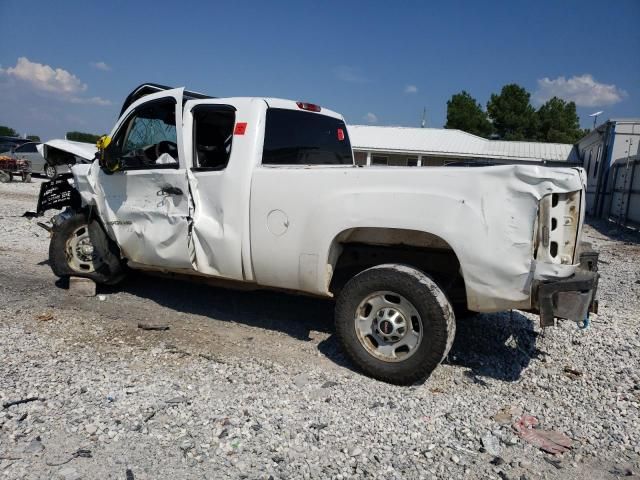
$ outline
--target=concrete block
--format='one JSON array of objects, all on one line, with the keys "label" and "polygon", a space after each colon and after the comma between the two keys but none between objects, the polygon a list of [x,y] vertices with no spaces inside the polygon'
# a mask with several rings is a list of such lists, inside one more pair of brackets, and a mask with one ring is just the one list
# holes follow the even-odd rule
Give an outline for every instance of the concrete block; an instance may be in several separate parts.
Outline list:
[{"label": "concrete block", "polygon": [[73,296],[86,297],[91,297],[96,295],[96,285],[94,281],[86,278],[76,277],[69,277],[69,287],[68,291],[69,295]]}]

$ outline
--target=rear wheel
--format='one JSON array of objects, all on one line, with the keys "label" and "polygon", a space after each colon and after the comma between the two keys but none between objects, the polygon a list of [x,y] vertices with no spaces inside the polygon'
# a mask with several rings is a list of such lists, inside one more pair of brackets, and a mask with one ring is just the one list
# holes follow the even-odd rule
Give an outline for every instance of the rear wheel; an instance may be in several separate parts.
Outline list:
[{"label": "rear wheel", "polygon": [[89,278],[98,283],[115,283],[123,277],[123,267],[118,258],[114,257],[113,253],[108,251],[101,256],[95,247],[90,236],[90,229],[87,217],[84,213],[75,213],[53,229],[49,252],[50,265],[54,274],[59,277],[64,278],[75,276]]},{"label": "rear wheel", "polygon": [[404,385],[413,383],[428,376],[446,356],[452,344],[455,333],[455,318],[451,305],[443,292],[431,278],[416,269],[403,265],[387,264],[371,268],[357,275],[347,283],[339,295],[336,306],[336,332],[347,354],[353,362],[367,374],[375,378],[391,383]]},{"label": "rear wheel", "polygon": [[48,164],[46,164],[44,170],[45,176],[50,179],[55,179],[57,176],[57,171],[56,167]]}]

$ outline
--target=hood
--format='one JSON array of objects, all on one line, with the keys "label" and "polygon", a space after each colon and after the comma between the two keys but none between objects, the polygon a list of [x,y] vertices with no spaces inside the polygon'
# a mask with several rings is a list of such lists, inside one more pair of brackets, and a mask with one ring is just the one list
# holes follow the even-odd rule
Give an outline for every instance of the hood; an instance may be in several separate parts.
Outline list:
[{"label": "hood", "polygon": [[69,165],[79,163],[85,163],[93,161],[98,148],[93,144],[66,140],[58,139],[53,139],[41,145],[41,153],[49,164],[56,165]]}]

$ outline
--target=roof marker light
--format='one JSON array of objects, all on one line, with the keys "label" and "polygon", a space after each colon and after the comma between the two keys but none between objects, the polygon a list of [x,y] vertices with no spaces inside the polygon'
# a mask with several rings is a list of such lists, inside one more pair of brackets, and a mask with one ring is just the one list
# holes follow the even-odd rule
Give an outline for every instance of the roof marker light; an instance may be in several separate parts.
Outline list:
[{"label": "roof marker light", "polygon": [[320,112],[322,108],[318,105],[310,103],[304,102],[296,102],[297,106],[301,109],[314,112]]}]

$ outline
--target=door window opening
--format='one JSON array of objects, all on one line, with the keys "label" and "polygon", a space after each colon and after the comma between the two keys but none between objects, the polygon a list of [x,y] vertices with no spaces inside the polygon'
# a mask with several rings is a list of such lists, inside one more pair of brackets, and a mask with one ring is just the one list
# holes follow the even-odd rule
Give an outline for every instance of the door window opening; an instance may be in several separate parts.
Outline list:
[{"label": "door window opening", "polygon": [[231,153],[235,120],[235,111],[232,107],[216,105],[201,105],[195,107],[193,112],[194,118],[193,143],[194,147],[194,170],[222,170],[227,167]]}]

